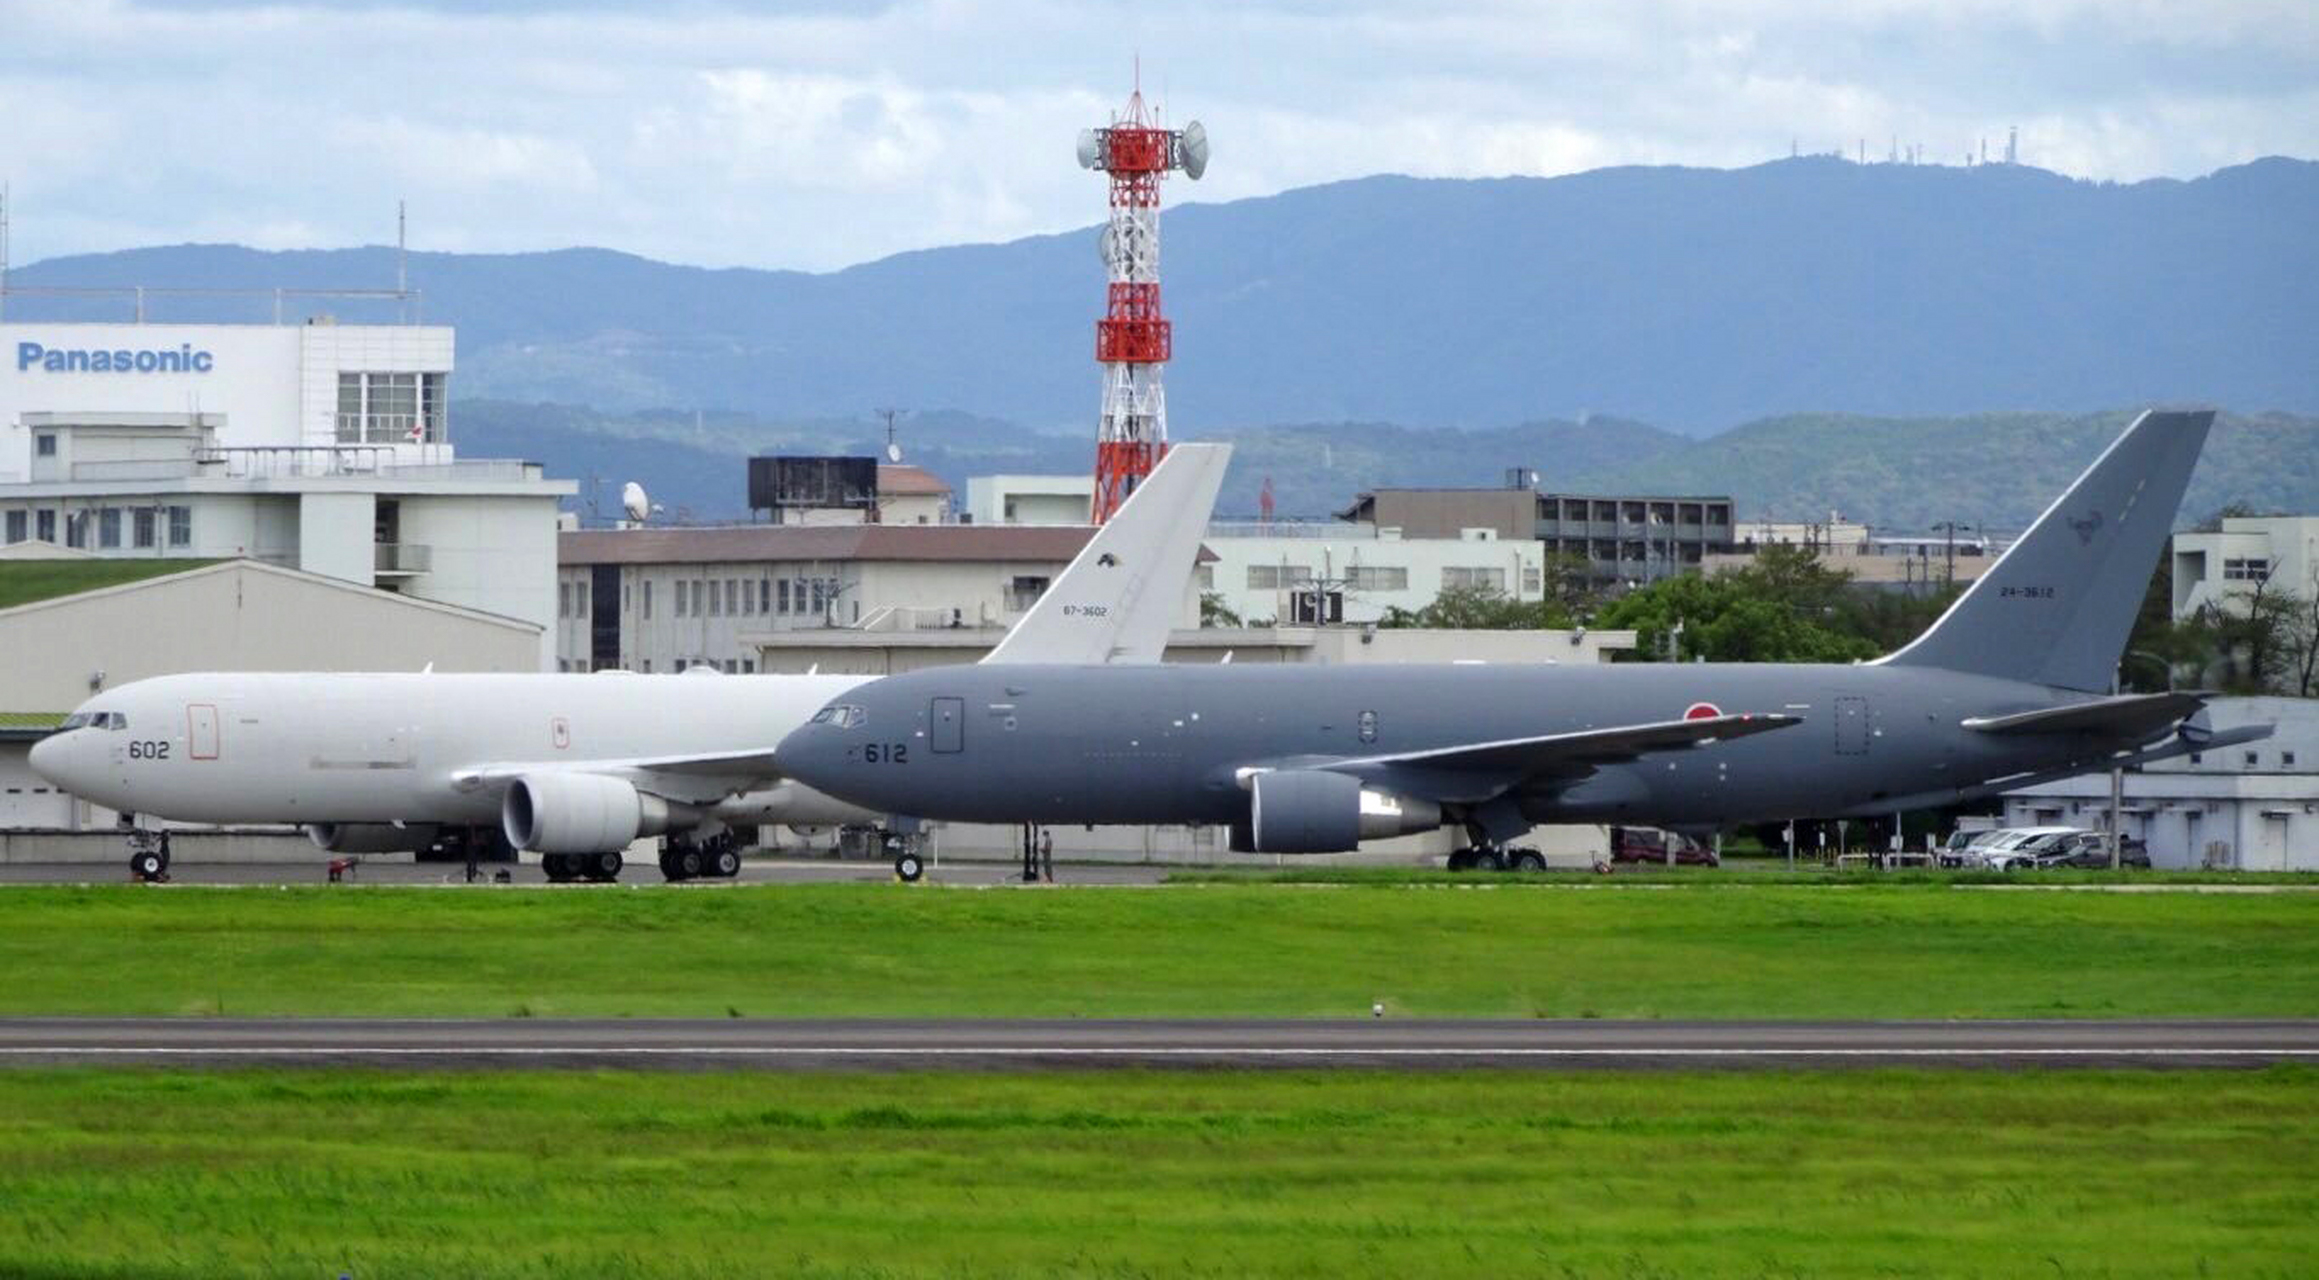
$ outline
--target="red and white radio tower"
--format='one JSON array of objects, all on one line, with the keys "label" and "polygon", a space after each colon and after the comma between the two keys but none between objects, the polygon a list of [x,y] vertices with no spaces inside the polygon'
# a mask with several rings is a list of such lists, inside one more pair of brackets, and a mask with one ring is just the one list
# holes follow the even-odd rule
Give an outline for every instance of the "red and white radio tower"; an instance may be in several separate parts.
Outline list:
[{"label": "red and white radio tower", "polygon": [[1106,522],[1158,462],[1168,446],[1161,366],[1171,354],[1171,325],[1162,316],[1159,280],[1159,182],[1168,171],[1179,169],[1196,181],[1205,170],[1209,148],[1204,128],[1195,120],[1179,131],[1164,129],[1147,113],[1138,88],[1109,128],[1082,131],[1076,149],[1081,166],[1110,174],[1110,216],[1100,247],[1108,272],[1107,311],[1096,327],[1096,358],[1104,367],[1104,387],[1091,515],[1094,523]]}]

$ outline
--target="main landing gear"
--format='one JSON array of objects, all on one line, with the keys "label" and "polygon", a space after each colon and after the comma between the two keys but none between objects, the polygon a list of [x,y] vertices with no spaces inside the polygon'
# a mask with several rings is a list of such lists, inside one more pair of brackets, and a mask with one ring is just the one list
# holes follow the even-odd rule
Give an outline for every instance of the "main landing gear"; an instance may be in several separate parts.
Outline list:
[{"label": "main landing gear", "polygon": [[1447,858],[1447,870],[1454,872],[1474,871],[1497,872],[1544,872],[1548,867],[1542,854],[1535,849],[1489,845],[1477,845],[1453,851]]},{"label": "main landing gear", "polygon": [[568,883],[578,880],[607,883],[616,881],[623,867],[623,855],[617,851],[580,854],[542,854],[541,867],[548,880],[554,883]]},{"label": "main landing gear", "polygon": [[701,878],[736,878],[740,869],[739,842],[729,831],[697,840],[688,836],[672,835],[663,839],[659,856],[659,868],[667,881],[678,882]]}]

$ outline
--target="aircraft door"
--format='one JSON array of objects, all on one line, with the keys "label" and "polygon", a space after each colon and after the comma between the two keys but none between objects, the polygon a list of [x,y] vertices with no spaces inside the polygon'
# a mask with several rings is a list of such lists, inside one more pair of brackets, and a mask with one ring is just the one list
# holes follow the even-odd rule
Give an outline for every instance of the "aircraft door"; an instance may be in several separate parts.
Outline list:
[{"label": "aircraft door", "polygon": [[187,708],[188,724],[188,757],[194,760],[217,760],[220,752],[220,734],[218,710],[214,704],[189,704]]},{"label": "aircraft door", "polygon": [[956,697],[937,697],[932,699],[929,714],[929,739],[931,750],[938,753],[961,753],[963,746],[964,699]]},{"label": "aircraft door", "polygon": [[1860,697],[1838,697],[1834,700],[1835,752],[1839,755],[1864,755],[1868,753],[1871,734],[1867,699]]}]

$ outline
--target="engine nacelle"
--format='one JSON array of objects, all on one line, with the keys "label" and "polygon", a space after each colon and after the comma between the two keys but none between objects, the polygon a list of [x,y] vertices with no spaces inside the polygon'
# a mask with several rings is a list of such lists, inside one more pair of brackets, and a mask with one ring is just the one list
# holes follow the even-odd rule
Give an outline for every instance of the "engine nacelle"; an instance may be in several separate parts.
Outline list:
[{"label": "engine nacelle", "polygon": [[303,829],[313,844],[323,851],[337,853],[415,852],[429,849],[440,836],[440,828],[434,824],[410,824],[400,827],[384,823],[317,823],[305,825]]},{"label": "engine nacelle", "polygon": [[502,807],[503,829],[510,844],[520,850],[545,853],[590,853],[622,850],[639,837],[661,834],[671,827],[671,806],[660,798],[642,793],[625,780],[597,774],[545,773],[520,777],[507,788]]},{"label": "engine nacelle", "polygon": [[1429,831],[1442,824],[1439,804],[1365,787],[1351,775],[1312,770],[1258,772],[1249,781],[1251,793],[1250,815],[1245,829],[1235,824],[1234,848],[1246,852],[1315,853],[1351,851],[1364,839],[1378,839]]}]

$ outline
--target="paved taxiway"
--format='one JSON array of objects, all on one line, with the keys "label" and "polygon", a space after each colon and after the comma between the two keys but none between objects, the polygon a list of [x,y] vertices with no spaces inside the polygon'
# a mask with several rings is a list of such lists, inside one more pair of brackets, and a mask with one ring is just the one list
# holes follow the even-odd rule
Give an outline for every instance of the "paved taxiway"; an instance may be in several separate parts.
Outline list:
[{"label": "paved taxiway", "polygon": [[0,1019],[0,1064],[268,1064],[538,1068],[603,1067],[862,1070],[949,1068],[1255,1067],[1500,1068],[1550,1069],[1919,1066],[1982,1067],[2251,1067],[2291,1061],[2319,1062],[2319,1021],[1613,1022],[1442,1020],[570,1020],[72,1019]]}]

